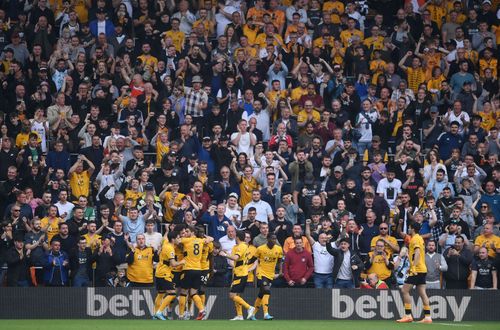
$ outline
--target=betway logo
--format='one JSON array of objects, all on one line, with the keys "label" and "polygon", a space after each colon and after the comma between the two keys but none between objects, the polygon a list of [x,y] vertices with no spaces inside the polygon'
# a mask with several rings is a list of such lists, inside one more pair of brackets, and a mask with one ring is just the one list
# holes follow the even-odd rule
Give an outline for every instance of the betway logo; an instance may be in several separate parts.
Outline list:
[{"label": "betway logo", "polygon": [[[382,290],[376,291],[379,295],[363,295],[355,297],[348,295],[342,295],[340,290],[332,289],[332,317],[339,319],[347,319],[354,315],[360,318],[367,319],[377,318],[378,314],[381,319],[392,319],[396,318],[395,313],[399,313],[398,317],[404,316],[404,303],[401,294],[399,290]],[[431,316],[436,319],[448,319],[448,312],[450,310],[454,321],[462,321],[463,318],[471,299],[471,296],[463,296],[459,302],[457,302],[457,297],[451,295],[443,296],[434,295],[429,297],[430,302]],[[412,301],[412,313],[414,317],[420,317],[423,310],[423,304],[421,299],[417,299],[417,302]]]},{"label": "betway logo", "polygon": [[[122,317],[130,315],[136,317],[152,316],[154,309],[154,300],[151,289],[132,289],[130,295],[117,294],[109,295],[96,294],[94,288],[87,288],[87,306],[86,311],[88,316],[95,317],[109,316]],[[205,309],[207,313],[207,319],[209,316],[217,296],[207,296],[207,299]],[[176,308],[176,312],[178,315],[178,308]],[[105,315],[109,313],[110,315]]]}]

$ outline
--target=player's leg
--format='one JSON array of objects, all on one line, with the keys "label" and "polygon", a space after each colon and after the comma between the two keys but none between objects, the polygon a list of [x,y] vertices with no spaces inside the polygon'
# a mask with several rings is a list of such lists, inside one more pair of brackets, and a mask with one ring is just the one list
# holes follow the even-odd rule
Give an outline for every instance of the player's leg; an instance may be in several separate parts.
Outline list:
[{"label": "player's leg", "polygon": [[201,277],[201,283],[200,290],[198,290],[198,294],[200,297],[203,305],[205,305],[206,301],[205,293],[206,291],[206,287],[208,279],[208,271],[203,271]]},{"label": "player's leg", "polygon": [[162,303],[163,299],[165,295],[165,291],[158,291],[156,297],[155,296],[154,307],[154,314],[155,314],[159,311],[161,311],[160,307]]},{"label": "player's leg", "polygon": [[185,317],[186,307],[187,297],[190,286],[189,279],[189,275],[188,271],[184,271],[182,272],[180,280],[181,284],[181,288],[179,298],[179,317],[182,319],[186,318]]},{"label": "player's leg", "polygon": [[432,321],[430,313],[430,304],[429,299],[426,292],[426,285],[424,284],[420,284],[422,285],[417,285],[417,291],[419,295],[422,300],[423,304],[424,318],[419,322],[422,323],[432,323]]},{"label": "player's leg", "polygon": [[269,279],[264,279],[263,286],[263,292],[262,305],[264,316],[264,320],[272,320],[273,318],[269,313],[269,306],[268,308],[271,292],[271,284],[272,284]]},{"label": "player's leg", "polygon": [[262,299],[264,295],[264,288],[262,284],[263,280],[259,278],[258,282],[259,288],[259,292],[257,297],[254,303],[254,309],[255,307],[254,314],[255,315],[256,315],[262,304]]},{"label": "player's leg", "polygon": [[234,295],[232,299],[235,303],[237,303],[247,310],[248,314],[247,315],[247,319],[251,319],[252,318],[254,314],[255,308],[246,302],[246,301],[239,295],[243,293],[246,286],[247,280],[247,276],[242,276],[244,277],[239,277],[239,282],[235,287],[234,293],[237,293],[237,295]]},{"label": "player's leg", "polygon": [[166,293],[166,294],[160,305],[159,310],[160,313],[169,306],[171,305],[176,298],[176,291],[174,290],[168,290]]},{"label": "player's leg", "polygon": [[[238,295],[234,292],[230,292],[229,295],[229,297],[233,302],[235,306],[236,316],[232,319],[230,320],[243,320],[243,313],[241,304],[238,303],[235,299],[235,297]],[[234,290],[232,287],[231,290]]]},{"label": "player's leg", "polygon": [[413,322],[413,319],[411,313],[411,299],[410,292],[414,284],[406,283],[402,286],[401,293],[402,291],[404,305],[405,313],[404,317],[398,320],[397,321],[397,322],[402,323],[408,323]]}]

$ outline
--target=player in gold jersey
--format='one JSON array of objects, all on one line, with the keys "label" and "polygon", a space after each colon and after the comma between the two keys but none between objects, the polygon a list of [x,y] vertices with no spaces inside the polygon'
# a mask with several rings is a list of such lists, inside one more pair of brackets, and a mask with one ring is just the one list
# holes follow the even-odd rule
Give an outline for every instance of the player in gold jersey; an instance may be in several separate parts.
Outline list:
[{"label": "player in gold jersey", "polygon": [[185,260],[177,261],[175,259],[175,253],[174,246],[180,244],[180,237],[179,232],[173,231],[168,233],[167,238],[162,244],[159,255],[159,262],[157,266],[155,275],[156,281],[157,295],[155,301],[155,311],[153,319],[167,320],[163,314],[163,311],[175,300],[176,296],[175,284],[173,282],[173,278],[172,269],[175,267],[182,266],[185,262]]},{"label": "player in gold jersey", "polygon": [[423,239],[419,234],[421,227],[421,223],[413,222],[409,227],[409,234],[411,237],[409,244],[409,255],[410,267],[407,278],[401,290],[403,295],[405,314],[401,319],[397,320],[398,323],[410,323],[414,321],[411,312],[411,303],[412,299],[410,295],[411,289],[416,286],[419,295],[423,302],[424,318],[418,323],[432,323],[430,312],[429,299],[426,292],[426,281],[425,281],[427,270],[425,262],[425,244]]},{"label": "player in gold jersey", "polygon": [[204,245],[202,252],[201,265],[201,285],[200,289],[198,293],[202,301],[203,305],[205,305],[205,292],[209,276],[212,263],[213,254],[212,253],[214,249],[213,242]]},{"label": "player in gold jersey", "polygon": [[242,307],[246,307],[248,314],[246,319],[250,319],[254,314],[255,308],[247,303],[240,295],[244,290],[247,282],[248,270],[248,244],[245,243],[245,233],[242,231],[238,231],[236,235],[236,245],[234,246],[230,255],[223,251],[220,252],[220,255],[231,260],[233,264],[233,278],[229,298],[234,301],[237,315],[232,320],[243,320],[243,314]]},{"label": "player in gold jersey", "polygon": [[[257,273],[258,285],[260,290],[254,305],[255,308],[254,315],[249,319],[256,320],[255,315],[260,307],[262,305],[264,316],[264,320],[272,320],[273,318],[269,313],[268,305],[270,297],[272,281],[281,275],[283,252],[282,248],[276,244],[277,238],[274,233],[269,235],[267,244],[258,247],[255,255],[257,266]],[[278,264],[279,273],[276,275],[276,267]]]},{"label": "player in gold jersey", "polygon": [[185,313],[186,302],[188,293],[191,295],[192,299],[199,311],[199,313],[196,319],[201,321],[206,315],[204,306],[200,297],[198,294],[201,284],[201,262],[203,246],[213,241],[213,238],[209,237],[205,237],[203,228],[198,228],[188,227],[186,230],[186,237],[181,238],[181,243],[183,247],[185,263],[183,267],[183,271],[181,277],[181,287],[179,301],[179,313],[182,317]]}]

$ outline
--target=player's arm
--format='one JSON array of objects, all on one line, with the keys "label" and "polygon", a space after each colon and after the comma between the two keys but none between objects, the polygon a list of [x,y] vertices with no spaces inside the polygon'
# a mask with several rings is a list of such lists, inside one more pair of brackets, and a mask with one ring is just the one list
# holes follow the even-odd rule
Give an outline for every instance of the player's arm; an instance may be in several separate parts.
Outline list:
[{"label": "player's arm", "polygon": [[240,259],[240,255],[236,254],[232,255],[233,254],[229,254],[224,251],[222,251],[218,254],[234,262],[238,261]]},{"label": "player's arm", "polygon": [[420,266],[420,252],[421,254],[420,248],[416,247],[414,251],[414,258],[413,256],[414,265],[413,267],[414,269]]},{"label": "player's arm", "polygon": [[248,267],[248,271],[249,273],[254,271],[257,268],[258,264],[258,259],[256,258],[255,262],[254,262]]},{"label": "player's arm", "polygon": [[208,244],[214,241],[214,238],[210,236],[205,235],[205,244]]},{"label": "player's arm", "polygon": [[169,266],[172,267],[177,267],[183,265],[185,265],[186,262],[185,259],[184,259],[180,261],[176,261],[175,258],[171,258],[170,260],[169,258]]}]

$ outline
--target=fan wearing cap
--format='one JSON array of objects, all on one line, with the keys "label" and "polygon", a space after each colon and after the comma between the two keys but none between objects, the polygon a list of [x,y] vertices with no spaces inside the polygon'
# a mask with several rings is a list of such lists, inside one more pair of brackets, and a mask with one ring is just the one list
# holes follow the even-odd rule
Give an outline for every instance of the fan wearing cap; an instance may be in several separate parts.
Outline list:
[{"label": "fan wearing cap", "polygon": [[112,21],[106,18],[106,10],[103,8],[98,8],[96,12],[96,19],[92,20],[89,24],[90,31],[93,36],[96,37],[103,32],[108,38],[113,36],[115,29]]},{"label": "fan wearing cap", "polygon": [[212,173],[216,170],[215,165],[214,159],[211,157],[214,148],[212,138],[208,135],[207,135],[202,138],[202,143],[199,149],[198,150],[198,158],[200,162],[203,162],[207,164],[207,167],[208,173]]},{"label": "fan wearing cap", "polygon": [[206,92],[202,89],[203,79],[198,75],[196,75],[191,79],[192,87],[184,87],[184,91],[186,96],[186,103],[185,114],[193,116],[193,123],[198,126],[202,124],[202,120],[204,115],[204,111],[208,105],[208,96]]},{"label": "fan wearing cap", "polygon": [[431,118],[424,121],[422,125],[424,135],[425,139],[424,148],[429,149],[436,145],[438,141],[439,136],[444,132],[444,128],[443,124],[439,118],[439,109],[435,106],[431,106],[429,113]]}]

